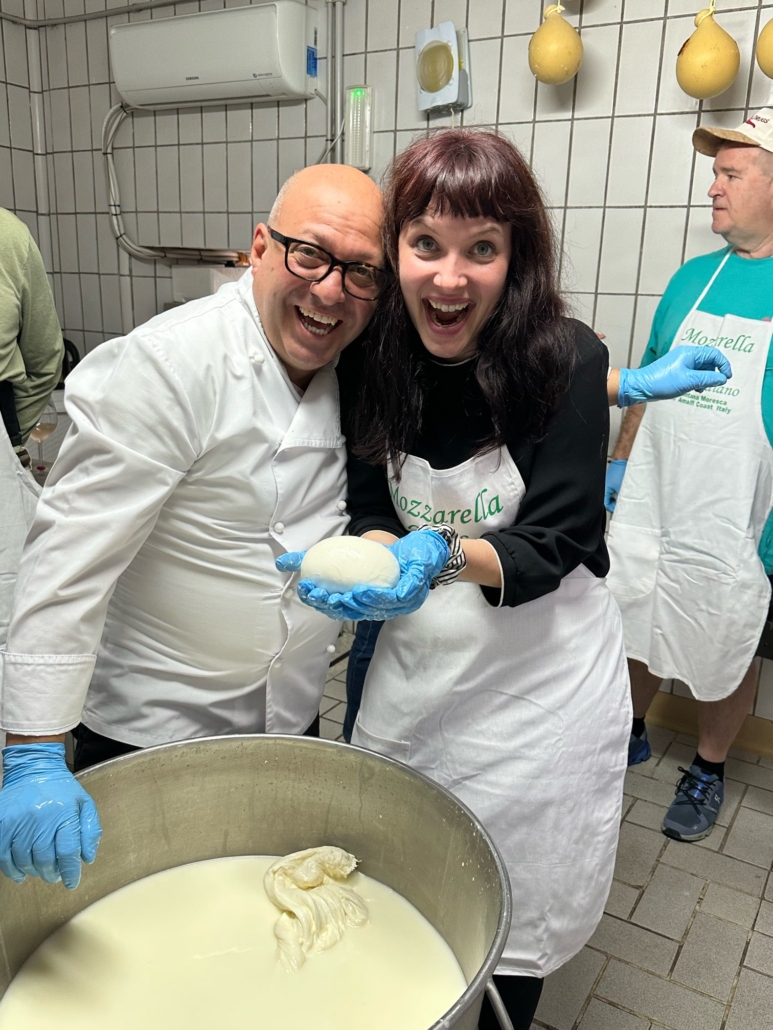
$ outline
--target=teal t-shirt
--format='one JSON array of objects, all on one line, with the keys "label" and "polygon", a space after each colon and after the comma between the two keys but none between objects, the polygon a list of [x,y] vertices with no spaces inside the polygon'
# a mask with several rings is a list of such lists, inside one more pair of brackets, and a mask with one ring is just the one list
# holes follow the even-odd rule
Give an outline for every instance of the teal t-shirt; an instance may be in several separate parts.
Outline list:
[{"label": "teal t-shirt", "polygon": [[[733,253],[699,306],[699,310],[716,315],[732,314],[743,317],[761,320],[773,320],[773,257],[757,259],[742,258]],[[645,366],[667,353],[681,324],[727,253],[728,247],[690,260],[677,271],[668,284],[654,316],[650,337],[641,364]],[[773,447],[773,342],[768,356],[761,397],[763,422],[770,442]],[[761,538],[759,554],[768,575],[773,574],[773,512],[767,522]],[[732,352],[728,356],[732,366]]]}]

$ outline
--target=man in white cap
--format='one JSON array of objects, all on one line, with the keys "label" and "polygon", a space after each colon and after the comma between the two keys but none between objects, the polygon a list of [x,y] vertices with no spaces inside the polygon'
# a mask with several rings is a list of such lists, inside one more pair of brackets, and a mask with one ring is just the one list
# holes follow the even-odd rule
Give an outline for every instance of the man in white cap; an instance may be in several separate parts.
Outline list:
[{"label": "man in white cap", "polygon": [[672,278],[656,311],[643,366],[680,344],[715,346],[730,358],[734,376],[728,384],[648,408],[640,405],[627,411],[607,478],[607,507],[615,512],[610,529],[610,584],[623,613],[634,705],[629,765],[651,757],[643,718],[664,677],[684,681],[700,702],[698,751],[689,769],[685,770],[662,826],[669,837],[690,842],[709,835],[723,801],[724,760],[756,696],[756,672],[753,661],[768,619],[773,567],[773,372],[770,357],[773,310],[773,109],[765,108],[734,130],[704,127],[695,130],[692,143],[699,153],[714,157],[712,230],[726,239],[727,247],[687,262]]}]

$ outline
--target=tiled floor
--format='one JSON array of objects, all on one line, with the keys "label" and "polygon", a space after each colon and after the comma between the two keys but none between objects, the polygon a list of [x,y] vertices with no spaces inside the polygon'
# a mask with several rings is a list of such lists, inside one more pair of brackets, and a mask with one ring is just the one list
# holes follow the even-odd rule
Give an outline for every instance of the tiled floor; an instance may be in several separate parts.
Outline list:
[{"label": "tiled floor", "polygon": [[[628,772],[617,869],[605,916],[590,943],[570,963],[547,980],[533,1030],[773,1030],[773,760],[733,751],[726,767],[726,800],[712,836],[694,845],[669,841],[659,830],[663,812],[673,796],[679,765],[688,766],[695,752],[695,741],[655,727],[649,731],[654,757]],[[342,635],[330,670],[322,707],[321,734],[328,739],[339,739],[344,712],[346,663],[351,636]]]}]

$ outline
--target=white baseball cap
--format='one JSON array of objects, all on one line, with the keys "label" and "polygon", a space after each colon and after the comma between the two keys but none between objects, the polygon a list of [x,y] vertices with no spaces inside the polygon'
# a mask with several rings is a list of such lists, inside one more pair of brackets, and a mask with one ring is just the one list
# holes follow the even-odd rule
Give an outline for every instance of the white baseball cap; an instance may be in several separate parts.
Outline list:
[{"label": "white baseball cap", "polygon": [[756,146],[773,153],[773,108],[764,108],[750,116],[738,129],[728,129],[716,127],[699,127],[694,131],[692,139],[694,148],[702,154],[715,157],[723,142],[733,142]]}]

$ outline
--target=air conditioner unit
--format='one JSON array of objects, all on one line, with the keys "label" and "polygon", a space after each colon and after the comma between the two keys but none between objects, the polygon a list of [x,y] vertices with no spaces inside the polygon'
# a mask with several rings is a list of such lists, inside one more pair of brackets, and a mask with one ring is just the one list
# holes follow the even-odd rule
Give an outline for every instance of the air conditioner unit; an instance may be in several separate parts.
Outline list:
[{"label": "air conditioner unit", "polygon": [[275,0],[275,2],[113,26],[110,31],[110,49],[115,85],[123,100],[132,107],[158,109],[220,103],[255,103],[312,97],[317,84],[317,34],[316,11],[295,0]]}]

